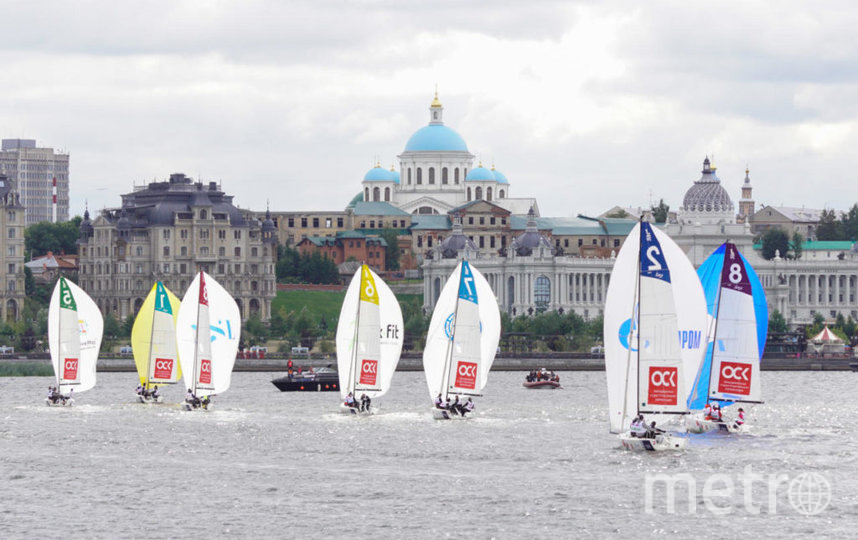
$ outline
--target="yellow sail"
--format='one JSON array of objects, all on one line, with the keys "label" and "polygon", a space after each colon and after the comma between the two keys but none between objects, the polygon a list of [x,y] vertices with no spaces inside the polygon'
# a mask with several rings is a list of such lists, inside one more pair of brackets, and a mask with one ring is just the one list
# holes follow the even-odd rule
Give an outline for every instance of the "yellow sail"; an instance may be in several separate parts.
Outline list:
[{"label": "yellow sail", "polygon": [[159,281],[155,283],[142,305],[135,320],[131,334],[132,349],[141,385],[149,386],[174,383],[181,378],[181,368],[179,364],[176,339],[176,322],[181,301]]}]

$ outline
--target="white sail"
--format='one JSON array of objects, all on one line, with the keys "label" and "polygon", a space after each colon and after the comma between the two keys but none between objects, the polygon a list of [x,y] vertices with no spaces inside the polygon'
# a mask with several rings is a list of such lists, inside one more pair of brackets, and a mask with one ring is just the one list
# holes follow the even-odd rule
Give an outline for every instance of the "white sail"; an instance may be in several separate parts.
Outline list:
[{"label": "white sail", "polygon": [[611,432],[620,432],[627,428],[628,421],[639,412],[675,413],[687,412],[686,399],[705,351],[707,321],[706,304],[702,288],[692,265],[680,248],[665,234],[643,222],[631,231],[617,257],[611,276],[605,304],[604,327],[605,356]]},{"label": "white sail", "polygon": [[72,388],[76,394],[90,389],[96,385],[96,374],[97,360],[103,333],[103,318],[96,304],[84,291],[71,281],[61,276],[53,291],[49,308],[48,340],[52,363],[59,391],[65,394]]},{"label": "white sail", "polygon": [[177,319],[177,337],[179,357],[187,388],[202,396],[222,393],[229,388],[241,331],[241,319],[238,307],[234,299],[221,285],[205,272],[200,272],[191,283],[182,300]]},{"label": "white sail", "polygon": [[338,367],[341,397],[352,391],[358,395],[365,393],[371,398],[382,396],[387,392],[400,357],[403,340],[403,323],[401,309],[394,294],[383,280],[366,265],[362,265],[356,272],[351,281],[340,312],[336,338]]},{"label": "white sail", "polygon": [[500,336],[500,315],[495,295],[481,273],[466,261],[462,261],[456,267],[441,292],[432,316],[423,355],[423,364],[430,396],[434,398],[440,393],[444,399],[450,394],[477,394],[485,387],[490,369],[495,357]]}]

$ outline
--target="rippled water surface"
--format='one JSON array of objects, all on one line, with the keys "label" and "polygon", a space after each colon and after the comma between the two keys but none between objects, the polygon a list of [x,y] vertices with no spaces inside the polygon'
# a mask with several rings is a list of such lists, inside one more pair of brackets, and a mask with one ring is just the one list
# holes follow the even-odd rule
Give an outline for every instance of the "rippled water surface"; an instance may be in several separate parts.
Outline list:
[{"label": "rippled water surface", "polygon": [[[694,435],[686,452],[675,454],[639,454],[622,451],[607,430],[604,373],[562,373],[563,390],[528,390],[521,387],[522,373],[493,373],[473,420],[438,423],[428,414],[430,398],[421,373],[397,373],[390,392],[376,402],[382,408],[374,417],[354,418],[339,415],[337,394],[280,393],[269,381],[280,374],[235,373],[230,391],[216,398],[214,411],[187,413],[174,404],[146,406],[131,402],[136,379],[132,373],[100,373],[97,388],[79,396],[73,408],[48,408],[42,403],[50,378],[4,378],[0,384],[0,537],[149,538],[205,537],[462,538],[687,537],[748,538],[776,535],[854,538],[858,529],[858,465],[857,460],[858,374],[835,372],[763,372],[766,403],[750,410],[751,433],[743,436]],[[803,516],[789,500],[791,482],[804,473],[816,473],[830,483],[831,503],[817,515]],[[686,486],[677,490],[675,512],[669,514],[666,488],[656,482],[649,513],[645,504],[645,479],[659,473],[688,474],[693,483],[690,514]],[[744,490],[740,473],[748,466],[761,477]],[[183,390],[175,386],[166,392],[167,401],[180,402]],[[781,475],[771,494],[771,475]]]}]

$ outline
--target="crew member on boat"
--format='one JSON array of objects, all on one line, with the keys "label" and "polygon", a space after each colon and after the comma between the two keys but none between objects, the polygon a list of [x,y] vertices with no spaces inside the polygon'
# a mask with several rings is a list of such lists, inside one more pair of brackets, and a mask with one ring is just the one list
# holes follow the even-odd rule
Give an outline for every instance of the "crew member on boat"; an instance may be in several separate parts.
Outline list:
[{"label": "crew member on boat", "polygon": [[351,408],[357,408],[357,404],[353,394],[352,392],[349,392],[345,399],[345,405]]},{"label": "crew member on boat", "polygon": [[710,420],[717,422],[721,422],[723,421],[720,407],[718,403],[714,403],[712,407],[710,414]]},{"label": "crew member on boat", "polygon": [[150,395],[153,400],[157,400],[160,396],[158,393],[158,387],[156,386],[155,385]]},{"label": "crew member on boat", "polygon": [[740,427],[744,425],[745,421],[745,414],[743,408],[739,408],[737,412],[738,412],[737,417],[734,423],[736,427]]},{"label": "crew member on boat", "polygon": [[434,402],[436,408],[440,409],[444,409],[445,408],[441,394],[439,393]]},{"label": "crew member on boat", "polygon": [[363,393],[360,399],[360,411],[366,412],[370,412],[371,402],[370,397]]},{"label": "crew member on boat", "polygon": [[462,416],[465,417],[466,413],[473,412],[475,405],[471,398],[469,397],[467,402],[462,406],[461,413]]}]

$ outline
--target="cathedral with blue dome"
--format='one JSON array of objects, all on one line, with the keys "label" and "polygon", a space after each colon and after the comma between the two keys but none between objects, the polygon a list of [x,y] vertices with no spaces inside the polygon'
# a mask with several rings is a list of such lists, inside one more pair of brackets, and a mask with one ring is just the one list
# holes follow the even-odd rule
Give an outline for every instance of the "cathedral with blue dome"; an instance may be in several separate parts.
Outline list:
[{"label": "cathedral with blue dome", "polygon": [[415,132],[408,140],[402,153],[397,157],[399,161],[399,171],[383,168],[379,162],[365,174],[362,184],[363,191],[362,196],[364,202],[387,202],[408,213],[420,215],[444,214],[471,201],[482,200],[493,202],[515,214],[525,213],[536,205],[534,199],[514,199],[510,197],[510,186],[507,177],[493,167],[485,167],[479,160],[475,168],[475,156],[470,152],[464,139],[453,129],[445,125],[443,117],[444,109],[436,93],[429,107],[429,123]]}]

